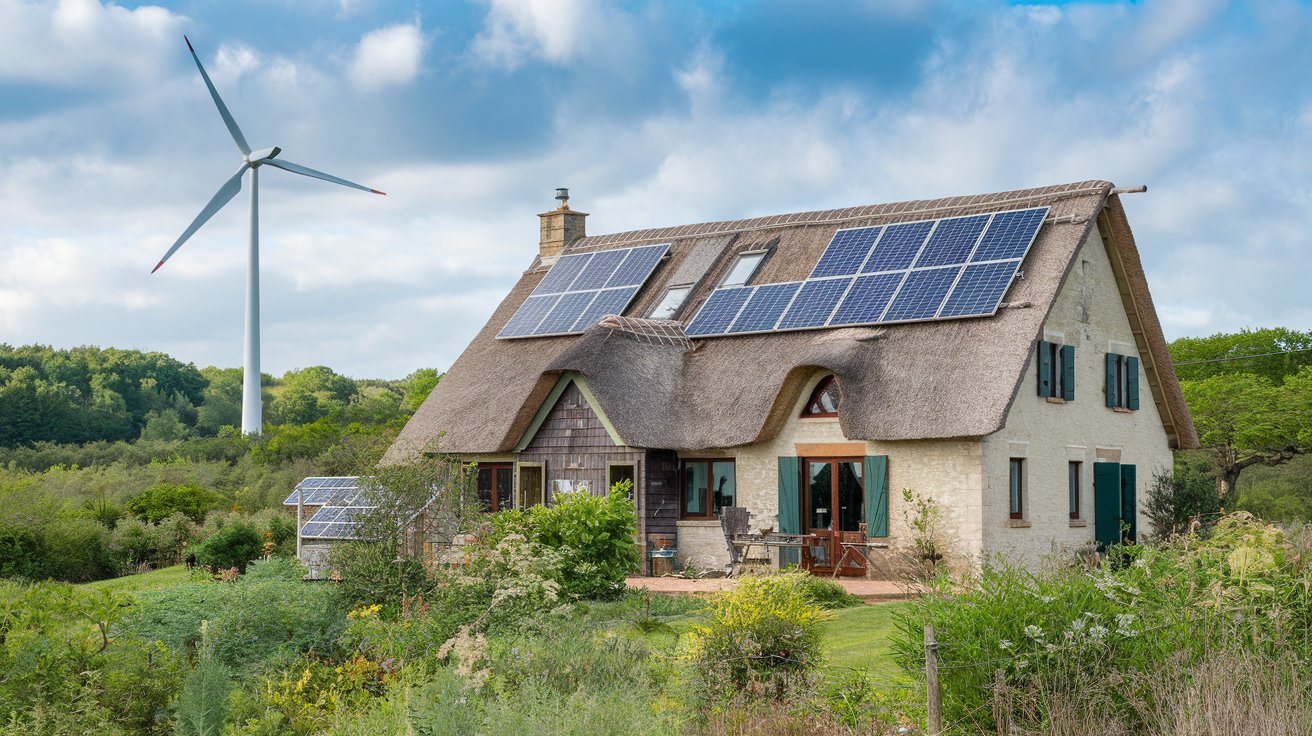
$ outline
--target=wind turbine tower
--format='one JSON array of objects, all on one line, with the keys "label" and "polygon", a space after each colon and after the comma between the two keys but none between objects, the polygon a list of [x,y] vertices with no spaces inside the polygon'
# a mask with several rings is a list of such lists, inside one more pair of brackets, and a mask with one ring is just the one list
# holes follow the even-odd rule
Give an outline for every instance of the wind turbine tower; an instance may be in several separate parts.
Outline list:
[{"label": "wind turbine tower", "polygon": [[260,434],[262,427],[260,352],[259,252],[258,203],[258,171],[261,166],[270,166],[290,172],[381,195],[386,193],[278,158],[282,150],[276,146],[252,151],[240,129],[221,98],[188,39],[183,37],[217,109],[243,158],[240,168],[227,180],[164,255],[151,273],[156,271],[201,227],[240,192],[243,178],[250,171],[248,263],[246,285],[245,334],[243,374],[242,429],[243,434]]}]

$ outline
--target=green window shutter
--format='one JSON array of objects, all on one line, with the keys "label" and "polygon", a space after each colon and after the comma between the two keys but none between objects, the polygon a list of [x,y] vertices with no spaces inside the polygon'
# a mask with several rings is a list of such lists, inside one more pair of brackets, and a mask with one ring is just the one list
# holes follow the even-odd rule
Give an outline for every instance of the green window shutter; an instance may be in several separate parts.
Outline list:
[{"label": "green window shutter", "polygon": [[1120,515],[1121,521],[1128,525],[1129,529],[1125,536],[1133,543],[1137,543],[1137,514],[1136,491],[1136,466],[1123,463],[1120,467],[1120,486],[1121,506]]},{"label": "green window shutter", "polygon": [[1095,462],[1094,467],[1094,532],[1095,542],[1101,547],[1120,543],[1120,534],[1119,527],[1122,514],[1121,492],[1122,480],[1120,463]]},{"label": "green window shutter", "polygon": [[864,461],[865,491],[865,506],[868,537],[888,537],[888,460],[887,456],[865,456]]},{"label": "green window shutter", "polygon": [[1049,397],[1054,396],[1053,383],[1053,368],[1051,358],[1050,344],[1045,341],[1038,341],[1037,353],[1038,357],[1037,373],[1038,381],[1038,395],[1042,397]]},{"label": "green window shutter", "polygon": [[1115,408],[1117,405],[1117,396],[1116,392],[1117,378],[1117,359],[1119,356],[1115,354],[1109,353],[1105,355],[1106,387],[1105,391],[1106,395],[1105,405],[1109,408]]},{"label": "green window shutter", "polygon": [[1067,401],[1073,401],[1075,398],[1075,347],[1072,345],[1062,345],[1061,350],[1063,372],[1062,389],[1062,398]]},{"label": "green window shutter", "polygon": [[[780,456],[778,460],[778,532],[786,534],[801,534],[799,486],[799,458]],[[800,564],[800,550],[791,548],[780,548],[780,564]]]},{"label": "green window shutter", "polygon": [[1126,406],[1128,409],[1135,410],[1139,409],[1139,359],[1135,357],[1127,357],[1127,382],[1126,389],[1127,397]]}]

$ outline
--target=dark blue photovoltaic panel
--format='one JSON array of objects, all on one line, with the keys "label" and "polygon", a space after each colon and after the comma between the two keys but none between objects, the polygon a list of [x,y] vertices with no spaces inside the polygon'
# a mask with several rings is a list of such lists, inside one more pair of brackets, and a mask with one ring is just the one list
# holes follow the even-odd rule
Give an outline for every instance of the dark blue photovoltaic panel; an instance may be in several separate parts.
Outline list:
[{"label": "dark blue photovoltaic panel", "polygon": [[888,226],[861,272],[868,273],[906,269],[910,266],[934,223],[930,221],[894,225]]},{"label": "dark blue photovoltaic panel", "polygon": [[328,525],[324,523],[317,523],[308,523],[304,524],[301,530],[302,537],[322,537]]},{"label": "dark blue photovoltaic panel", "polygon": [[873,227],[847,230],[837,231],[809,277],[814,278],[855,274],[859,271],[882,228]]},{"label": "dark blue photovoltaic panel", "polygon": [[845,278],[805,281],[792,304],[779,322],[778,330],[824,326],[841,298],[853,281],[851,277]]},{"label": "dark blue photovoltaic panel", "polygon": [[627,254],[628,250],[615,250],[595,252],[592,258],[582,272],[570,286],[570,291],[578,291],[603,288],[622,262]]},{"label": "dark blue photovoltaic panel", "polygon": [[559,335],[581,332],[606,314],[621,314],[669,250],[669,243],[561,256],[529,297],[496,337],[501,338]]},{"label": "dark blue photovoltaic panel", "polygon": [[989,220],[989,214],[941,220],[913,265],[917,268],[965,263],[979,239],[980,234]]},{"label": "dark blue photovoltaic panel", "polygon": [[934,317],[961,269],[960,265],[943,268],[909,272],[905,282],[882,319],[883,322],[925,319]]},{"label": "dark blue photovoltaic panel", "polygon": [[640,286],[645,282],[669,248],[668,244],[657,245],[634,248],[627,254],[619,267],[607,282],[606,287]]},{"label": "dark blue photovoltaic panel", "polygon": [[586,292],[574,292],[561,295],[558,302],[531,334],[538,335],[546,335],[564,333],[568,333],[584,311],[592,301],[597,292],[590,291]]},{"label": "dark blue photovoltaic panel", "polygon": [[302,504],[311,506],[338,505],[352,501],[360,494],[357,477],[309,477],[302,480],[284,501],[284,505],[296,506],[300,495]]},{"label": "dark blue photovoltaic panel", "polygon": [[560,299],[560,295],[549,295],[545,296],[529,296],[502,330],[499,336],[526,336],[531,334],[546,315]]},{"label": "dark blue photovoltaic panel", "polygon": [[581,314],[573,326],[572,332],[580,332],[595,324],[604,316],[610,314],[620,315],[638,290],[637,286],[596,292],[596,297]]},{"label": "dark blue photovoltaic panel", "polygon": [[733,287],[714,291],[685,330],[688,336],[721,334],[726,331],[753,290],[752,287]]},{"label": "dark blue photovoltaic panel", "polygon": [[538,295],[568,291],[571,283],[587,265],[593,254],[588,253],[576,255],[561,256],[534,290],[533,294]]},{"label": "dark blue photovoltaic panel", "polygon": [[941,318],[982,315],[992,315],[1011,282],[1019,264],[1019,260],[968,265],[937,316]]},{"label": "dark blue photovoltaic panel", "polygon": [[759,285],[753,293],[730,328],[733,333],[768,331],[772,330],[798,290],[800,282]]},{"label": "dark blue photovoltaic panel", "polygon": [[903,273],[889,273],[857,277],[852,287],[831,319],[829,325],[865,324],[878,322],[890,298],[903,278]]},{"label": "dark blue photovoltaic panel", "polygon": [[1019,258],[1024,256],[1049,210],[1045,207],[1018,211],[997,213],[970,261],[974,262]]}]

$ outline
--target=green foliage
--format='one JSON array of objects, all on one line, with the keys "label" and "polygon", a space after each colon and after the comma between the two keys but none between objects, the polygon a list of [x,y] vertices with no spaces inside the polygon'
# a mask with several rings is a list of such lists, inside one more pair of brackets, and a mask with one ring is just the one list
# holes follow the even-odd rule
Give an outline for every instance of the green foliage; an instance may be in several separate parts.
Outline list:
[{"label": "green foliage", "polygon": [[109,577],[117,573],[118,565],[112,547],[111,532],[93,519],[79,518],[57,518],[44,525],[41,552],[44,558],[30,577],[37,578],[47,578],[75,582],[81,582]]},{"label": "green foliage", "polygon": [[631,495],[632,482],[625,480],[616,484],[606,497],[595,496],[585,490],[556,495],[552,506],[535,506],[525,511],[501,512],[493,523],[498,534],[518,533],[533,541],[555,550],[562,556],[563,562],[559,584],[563,596],[584,599],[603,599],[616,597],[624,591],[624,578],[637,569],[640,560],[635,541],[637,518]]},{"label": "green foliage", "polygon": [[[970,721],[992,731],[992,692],[1000,685],[1008,691],[1076,695],[1095,682],[1112,690],[1118,703],[1152,698],[1132,673],[1154,671],[1169,661],[1177,672],[1187,670],[1215,650],[1238,649],[1260,657],[1276,657],[1288,652],[1305,659],[1312,651],[1312,559],[1305,541],[1288,539],[1279,530],[1239,513],[1222,518],[1208,538],[1184,537],[1155,548],[1134,547],[1115,550],[1094,569],[1065,566],[1041,572],[1003,564],[987,566],[978,588],[962,588],[939,576],[928,594],[903,609],[895,643],[908,670],[919,677],[923,663],[923,625],[931,623],[938,641],[945,721]],[[1007,717],[1031,725],[1043,724],[1045,704],[1026,701]],[[1129,725],[1129,732],[1152,732],[1141,723]]]},{"label": "green foliage", "polygon": [[[1181,380],[1196,381],[1220,375],[1243,373],[1260,376],[1276,386],[1285,379],[1312,364],[1312,333],[1279,328],[1244,329],[1236,333],[1218,333],[1209,337],[1176,339],[1168,346],[1177,374]],[[1180,366],[1179,363],[1206,360],[1219,361],[1215,362]],[[1235,360],[1244,356],[1263,356]]]},{"label": "green foliage", "polygon": [[1158,470],[1154,475],[1144,503],[1144,511],[1151,522],[1156,537],[1163,538],[1187,532],[1195,521],[1201,526],[1210,526],[1221,509],[1221,499],[1217,496],[1215,478],[1210,474],[1207,459],[1194,455],[1177,452],[1173,471]]},{"label": "green foliage", "polygon": [[800,580],[805,593],[813,603],[825,610],[835,610],[864,605],[862,599],[847,592],[841,585],[830,579],[809,574]]},{"label": "green foliage", "polygon": [[695,630],[692,653],[707,696],[713,698],[746,690],[761,691],[776,696],[784,694],[798,677],[814,669],[821,659],[820,624],[830,616],[814,603],[806,588],[807,572],[796,571],[766,576],[748,576],[741,579],[734,590],[718,594],[711,601],[709,622]]},{"label": "green foliage", "polygon": [[307,652],[332,653],[346,619],[327,584],[308,584],[301,579],[305,570],[295,561],[271,560],[252,563],[248,573],[229,583],[205,580],[139,592],[137,605],[129,610],[121,622],[122,630],[144,640],[161,642],[171,650],[185,650],[200,643],[202,621],[208,621],[214,659],[240,673],[258,670],[286,655]]},{"label": "green foliage", "polygon": [[402,383],[404,387],[404,397],[401,405],[410,412],[417,410],[441,379],[441,373],[434,368],[423,368],[415,371],[405,378]]},{"label": "green foliage", "polygon": [[203,521],[206,513],[215,506],[219,499],[218,495],[192,483],[162,483],[145,488],[125,503],[125,508],[136,517],[152,523],[158,522],[175,513],[180,513],[197,523]]},{"label": "green foliage", "polygon": [[228,523],[196,547],[194,551],[198,563],[216,570],[234,568],[244,572],[248,563],[261,556],[263,549],[264,537],[260,530],[251,522],[239,519]]},{"label": "green foliage", "polygon": [[335,585],[336,594],[345,608],[381,604],[392,610],[397,610],[405,597],[425,592],[431,585],[428,573],[422,562],[411,557],[398,556],[396,543],[391,540],[375,541],[360,540],[334,544],[330,551],[330,565],[339,580]]},{"label": "green foliage", "polygon": [[179,697],[175,715],[175,736],[219,736],[222,730],[232,686],[230,670],[213,658],[212,644],[208,635],[208,621],[201,621],[201,637],[197,665],[185,680]]}]

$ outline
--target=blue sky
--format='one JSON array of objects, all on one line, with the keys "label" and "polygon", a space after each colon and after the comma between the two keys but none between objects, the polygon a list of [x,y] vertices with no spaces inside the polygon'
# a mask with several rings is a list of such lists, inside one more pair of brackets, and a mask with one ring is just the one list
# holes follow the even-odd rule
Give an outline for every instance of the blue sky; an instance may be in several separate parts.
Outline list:
[{"label": "blue sky", "polygon": [[1312,327],[1307,274],[1312,273],[1312,6],[1304,2],[1191,0],[1051,4],[917,0],[744,1],[456,0],[399,4],[361,0],[208,0],[160,5],[0,0],[0,342],[158,349],[199,365],[239,366],[241,360],[245,198],[234,201],[152,277],[148,271],[240,161],[185,49],[187,33],[253,147],[280,145],[286,158],[388,191],[383,199],[270,170],[262,176],[263,354],[266,373],[324,363],[356,377],[400,377],[421,366],[448,367],[537,252],[537,213],[553,207],[554,187],[568,186],[592,233],[927,197],[977,193],[1097,178],[1150,189],[1125,198],[1162,322],[1170,338],[1255,326]]}]

